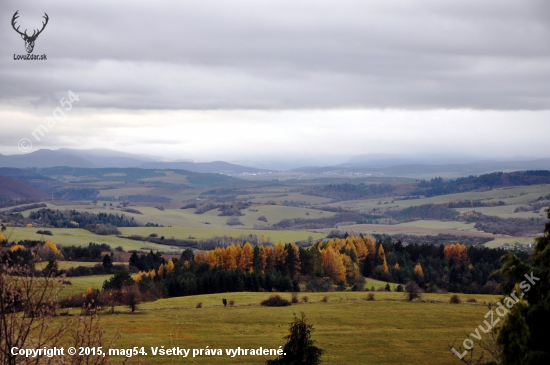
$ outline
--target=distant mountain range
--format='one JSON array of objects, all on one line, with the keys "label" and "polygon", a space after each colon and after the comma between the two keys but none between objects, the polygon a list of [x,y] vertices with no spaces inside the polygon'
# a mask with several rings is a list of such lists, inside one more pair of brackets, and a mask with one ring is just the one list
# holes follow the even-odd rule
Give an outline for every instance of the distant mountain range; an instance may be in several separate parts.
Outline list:
[{"label": "distant mountain range", "polygon": [[132,168],[155,169],[172,169],[185,170],[198,173],[216,173],[228,175],[251,174],[259,174],[284,170],[314,175],[328,175],[344,177],[365,174],[384,176],[398,176],[405,177],[420,174],[450,174],[454,176],[462,176],[475,175],[498,171],[550,170],[550,158],[536,159],[516,158],[505,161],[501,160],[491,160],[481,161],[472,156],[462,155],[423,155],[419,154],[409,155],[371,154],[354,156],[344,163],[321,167],[317,166],[300,167],[292,169],[281,167],[294,165],[304,160],[256,163],[247,160],[248,166],[221,161],[207,162],[194,162],[182,160],[168,162],[159,157],[132,154],[108,149],[90,149],[82,150],[63,148],[56,150],[42,149],[28,154],[10,155],[0,155],[0,167],[21,168],[46,168],[60,166],[84,168]]},{"label": "distant mountain range", "polygon": [[220,173],[229,175],[233,174],[250,173],[258,173],[267,170],[239,165],[221,161],[198,163],[184,161],[166,162],[151,156],[143,156],[106,149],[95,149],[81,150],[64,148],[57,150],[53,150],[41,149],[32,153],[15,155],[0,155],[0,167],[23,168],[35,167],[38,168],[44,168],[60,166],[86,168],[133,168],[156,169],[179,169],[202,173]]},{"label": "distant mountain range", "polygon": [[292,170],[292,171],[313,174],[335,174],[348,175],[370,173],[375,175],[394,176],[409,176],[419,174],[427,174],[450,173],[462,176],[476,175],[499,171],[509,172],[514,171],[537,170],[550,170],[550,158],[527,161],[480,161],[458,164],[407,164],[387,166],[358,165],[350,166],[345,164],[343,165],[320,167],[305,167]]}]

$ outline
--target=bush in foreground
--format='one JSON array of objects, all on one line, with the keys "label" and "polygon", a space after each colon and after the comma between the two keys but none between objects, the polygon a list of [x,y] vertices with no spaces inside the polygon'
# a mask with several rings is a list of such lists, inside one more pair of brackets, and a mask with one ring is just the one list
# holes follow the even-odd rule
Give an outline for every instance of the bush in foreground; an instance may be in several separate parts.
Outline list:
[{"label": "bush in foreground", "polygon": [[461,300],[458,295],[455,294],[450,297],[450,303],[455,304],[460,304],[461,302]]},{"label": "bush in foreground", "polygon": [[406,300],[411,301],[415,299],[420,299],[421,297],[421,290],[418,285],[413,281],[411,281],[406,284],[405,289],[405,296]]},{"label": "bush in foreground", "polygon": [[279,295],[277,294],[273,294],[275,295],[272,295],[267,299],[261,302],[261,305],[264,306],[278,307],[285,306],[289,306],[291,305],[290,301],[287,300],[283,298]]}]

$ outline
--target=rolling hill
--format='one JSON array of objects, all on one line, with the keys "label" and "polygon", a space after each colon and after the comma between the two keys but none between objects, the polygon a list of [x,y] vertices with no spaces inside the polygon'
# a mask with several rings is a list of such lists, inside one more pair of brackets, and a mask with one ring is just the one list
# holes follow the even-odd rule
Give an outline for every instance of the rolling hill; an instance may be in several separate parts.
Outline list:
[{"label": "rolling hill", "polygon": [[34,199],[39,200],[48,198],[48,195],[43,192],[36,189],[20,181],[8,176],[4,176],[0,175],[0,200],[9,199],[21,199],[25,200]]}]

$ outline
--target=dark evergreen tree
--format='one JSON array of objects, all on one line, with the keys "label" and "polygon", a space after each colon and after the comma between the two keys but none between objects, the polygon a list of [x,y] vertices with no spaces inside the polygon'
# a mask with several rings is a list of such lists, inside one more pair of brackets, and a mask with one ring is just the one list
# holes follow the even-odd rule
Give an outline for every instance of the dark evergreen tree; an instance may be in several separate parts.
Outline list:
[{"label": "dark evergreen tree", "polygon": [[315,341],[311,339],[311,333],[313,330],[313,326],[306,323],[306,318],[303,312],[300,319],[294,315],[294,319],[289,328],[290,334],[285,337],[286,343],[283,348],[284,354],[273,360],[266,361],[266,365],[317,365],[321,363],[321,357],[324,351],[313,345]]},{"label": "dark evergreen tree", "polygon": [[[520,283],[518,288],[523,292],[515,294],[523,297],[524,301],[519,301],[512,307],[501,328],[498,332],[497,342],[502,348],[502,354],[499,364],[506,365],[546,365],[550,363],[550,349],[548,345],[548,332],[550,328],[550,222],[547,222],[542,236],[537,238],[530,264],[525,262],[509,250],[507,261],[498,272],[509,279],[503,286],[505,293],[511,293],[516,287],[516,283]],[[550,220],[550,209],[546,213]]]},{"label": "dark evergreen tree", "polygon": [[113,267],[113,263],[111,258],[109,254],[105,254],[103,260],[102,264],[106,271],[108,271],[112,269]]},{"label": "dark evergreen tree", "polygon": [[106,290],[112,289],[116,289],[120,290],[123,286],[127,286],[135,284],[133,279],[128,272],[124,271],[119,271],[121,272],[118,272],[112,277],[108,280],[105,280],[103,284],[103,289]]},{"label": "dark evergreen tree", "polygon": [[257,244],[254,248],[253,255],[253,269],[255,273],[260,273],[261,271],[261,260],[260,249],[258,245]]},{"label": "dark evergreen tree", "polygon": [[194,253],[192,249],[188,248],[182,252],[181,257],[180,257],[182,261],[192,261],[194,258]]}]

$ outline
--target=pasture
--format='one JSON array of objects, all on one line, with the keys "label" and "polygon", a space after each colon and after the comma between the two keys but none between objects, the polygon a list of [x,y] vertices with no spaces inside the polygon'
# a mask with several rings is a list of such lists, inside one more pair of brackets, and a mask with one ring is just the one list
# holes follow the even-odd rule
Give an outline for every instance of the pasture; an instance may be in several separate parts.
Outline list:
[{"label": "pasture", "polygon": [[[180,251],[185,248],[180,247],[132,240],[112,235],[97,235],[83,229],[48,228],[54,236],[38,234],[36,228],[13,227],[8,230],[6,236],[10,235],[10,241],[31,240],[50,240],[57,244],[65,246],[87,246],[90,242],[109,244],[113,248],[120,246],[126,251],[137,250],[146,251],[150,250],[166,252]],[[210,238],[216,235],[221,236],[226,235],[236,238],[242,235],[254,234],[260,238],[262,234],[267,238],[276,243],[280,241],[286,243],[307,240],[310,236],[315,240],[325,237],[327,234],[302,231],[253,230],[249,229],[226,229],[183,227],[126,227],[119,229],[124,236],[138,235],[145,236],[155,233],[159,236],[172,237],[179,239],[187,239],[191,236],[196,240],[202,240]]]},{"label": "pasture", "polygon": [[[447,347],[455,341],[461,342],[465,336],[481,323],[487,310],[484,304],[448,304],[448,295],[430,295],[441,302],[406,302],[402,300],[402,293],[375,293],[375,301],[365,301],[366,292],[334,292],[330,293],[299,293],[310,297],[310,302],[297,304],[287,307],[261,307],[258,302],[268,297],[270,293],[229,293],[166,299],[140,305],[138,313],[130,314],[126,308],[118,307],[115,315],[102,315],[102,320],[110,335],[118,331],[122,337],[117,341],[117,348],[144,347],[149,354],[145,359],[147,364],[166,364],[184,362],[194,364],[263,364],[270,356],[240,356],[232,358],[225,355],[225,349],[242,348],[278,348],[284,344],[283,337],[288,334],[288,325],[295,314],[305,313],[309,323],[315,327],[312,337],[316,341],[316,345],[326,351],[322,361],[327,364],[420,364],[424,365],[458,364],[458,360]],[[152,356],[150,346],[158,346],[203,349],[223,349],[224,356],[202,356],[184,359],[173,357]],[[221,298],[235,301],[235,307],[223,307]],[[497,300],[495,296],[477,296],[479,300]],[[319,300],[326,295],[330,298],[326,303]],[[198,302],[203,302],[203,308],[194,308]],[[289,293],[281,293],[286,297],[290,297]]]},{"label": "pasture", "polygon": [[[461,200],[475,200],[498,201],[503,201],[508,205],[515,205],[524,204],[535,200],[541,196],[549,195],[550,191],[550,186],[546,184],[541,185],[523,186],[504,188],[500,188],[483,191],[475,191],[436,196],[427,198],[404,200],[396,200],[390,197],[386,198],[354,200],[340,202],[332,205],[345,207],[367,212],[372,211],[373,208],[377,208],[386,209],[390,208],[395,209],[403,209],[411,206],[415,206],[427,204],[433,204]],[[508,214],[510,210],[505,208],[504,213]],[[483,208],[472,208],[468,210],[478,210]]]}]

